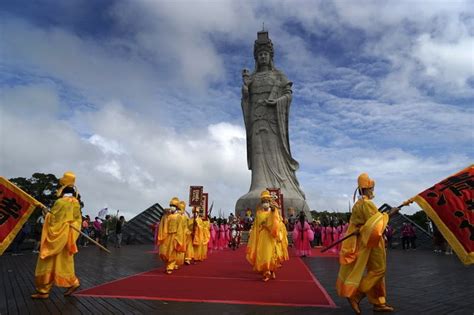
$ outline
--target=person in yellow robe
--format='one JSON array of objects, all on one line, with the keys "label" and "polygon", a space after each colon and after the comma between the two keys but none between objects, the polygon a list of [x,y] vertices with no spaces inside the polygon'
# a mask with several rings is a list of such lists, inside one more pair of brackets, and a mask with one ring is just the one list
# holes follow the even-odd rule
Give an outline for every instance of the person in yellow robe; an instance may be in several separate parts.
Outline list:
[{"label": "person in yellow robe", "polygon": [[191,222],[190,226],[192,242],[193,246],[193,257],[194,261],[202,261],[206,258],[203,257],[204,235],[204,224],[202,219],[200,216],[200,207],[195,207],[193,210],[193,219],[189,221]]},{"label": "person in yellow robe", "polygon": [[202,218],[203,238],[203,244],[201,247],[201,255],[203,260],[207,259],[208,255],[208,247],[211,236],[210,229],[210,223],[209,218],[204,218],[203,220]]},{"label": "person in yellow robe", "polygon": [[385,245],[383,234],[390,216],[398,212],[400,208],[392,208],[388,214],[379,212],[377,208],[373,202],[375,181],[369,178],[368,174],[364,173],[358,177],[358,186],[357,190],[360,196],[359,200],[353,206],[348,229],[345,235],[356,232],[356,236],[346,239],[342,244],[339,257],[340,267],[336,284],[337,292],[340,296],[347,298],[352,308],[357,315],[361,313],[359,303],[366,295],[370,303],[374,305],[374,311],[379,312],[391,312],[395,309],[386,303],[386,291],[384,278],[386,269],[386,256]]},{"label": "person in yellow robe", "polygon": [[281,232],[281,219],[278,207],[271,197],[270,192],[266,190],[261,193],[261,201],[257,208],[256,217],[249,235],[249,240],[246,251],[246,260],[252,265],[254,270],[261,273],[265,282],[271,278],[276,279],[275,271],[280,266],[281,262],[278,251],[277,244],[277,240],[282,237]]},{"label": "person in yellow robe", "polygon": [[159,252],[159,256],[165,264],[165,273],[170,274],[175,270],[177,255],[178,251],[182,250],[184,242],[184,237],[181,226],[181,221],[180,216],[176,213],[179,206],[179,199],[175,197],[170,202],[170,207],[165,216],[160,222],[158,234]]},{"label": "person in yellow robe", "polygon": [[179,201],[178,208],[179,209],[178,213],[181,221],[180,225],[182,230],[182,234],[184,235],[184,243],[182,247],[177,253],[177,257],[176,262],[175,269],[177,269],[185,263],[185,258],[187,247],[188,241],[187,237],[188,227],[188,219],[189,221],[188,215],[185,210],[187,204],[183,201]]},{"label": "person in yellow robe", "polygon": [[76,244],[79,233],[70,226],[74,226],[77,230],[81,230],[82,218],[80,204],[77,197],[78,193],[75,183],[75,174],[71,172],[66,172],[60,180],[60,188],[57,193],[58,197],[50,211],[46,214],[41,236],[40,251],[35,271],[35,280],[36,292],[30,296],[35,299],[47,299],[53,284],[59,287],[69,288],[65,291],[64,296],[70,296],[80,285],[79,279],[75,276],[74,260],[74,256],[78,251]]}]

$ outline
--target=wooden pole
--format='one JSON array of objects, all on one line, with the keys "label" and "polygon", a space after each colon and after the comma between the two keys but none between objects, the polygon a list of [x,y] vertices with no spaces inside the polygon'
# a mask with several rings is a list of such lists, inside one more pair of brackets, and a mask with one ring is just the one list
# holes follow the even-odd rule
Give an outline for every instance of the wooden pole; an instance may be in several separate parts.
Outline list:
[{"label": "wooden pole", "polygon": [[111,252],[106,248],[100,244],[96,241],[91,238],[87,235],[72,225],[70,224],[69,226],[73,229],[78,232],[85,237],[90,241],[96,245],[101,249],[111,254]]},{"label": "wooden pole", "polygon": [[[359,234],[359,230],[357,230],[350,234],[329,245],[321,250],[321,254],[322,253],[335,246],[347,239],[351,237]],[[389,204],[383,204],[378,210],[383,213],[383,212],[387,212],[391,210],[393,208],[388,205]],[[405,206],[409,205],[412,202],[411,199],[410,199],[406,201],[396,208],[400,209]]]}]

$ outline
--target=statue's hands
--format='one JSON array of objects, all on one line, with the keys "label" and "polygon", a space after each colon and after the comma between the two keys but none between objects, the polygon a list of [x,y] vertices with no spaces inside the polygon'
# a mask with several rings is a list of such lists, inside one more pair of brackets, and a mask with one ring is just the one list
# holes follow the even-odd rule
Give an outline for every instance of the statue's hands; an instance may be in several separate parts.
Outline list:
[{"label": "statue's hands", "polygon": [[265,102],[267,105],[274,106],[276,105],[276,100],[272,99],[269,99],[265,100]]}]

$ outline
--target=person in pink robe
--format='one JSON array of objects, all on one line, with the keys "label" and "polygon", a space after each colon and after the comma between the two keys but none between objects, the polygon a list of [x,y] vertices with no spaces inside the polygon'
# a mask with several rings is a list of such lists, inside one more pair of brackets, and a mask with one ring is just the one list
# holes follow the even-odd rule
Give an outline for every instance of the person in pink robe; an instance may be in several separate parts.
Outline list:
[{"label": "person in pink robe", "polygon": [[323,247],[326,247],[327,246],[326,233],[326,227],[327,226],[323,225],[321,227],[321,243]]},{"label": "person in pink robe", "polygon": [[[335,239],[338,240],[342,239],[344,236],[344,231],[343,224],[344,224],[342,220],[340,220],[338,225],[334,228],[336,229],[335,234]],[[342,242],[336,246],[336,251],[338,254],[340,250],[342,245]]]},{"label": "person in pink robe", "polygon": [[210,232],[210,236],[208,244],[208,251],[210,254],[215,247],[215,244],[216,234],[214,220],[212,219],[210,219],[210,228],[209,226]]},{"label": "person in pink robe", "polygon": [[[328,246],[335,242],[336,240],[336,234],[337,234],[335,226],[334,228],[334,223],[332,220],[329,225],[326,228],[326,241],[327,245],[325,246]],[[328,250],[329,253],[337,253],[337,246],[335,246]]]},{"label": "person in pink robe", "polygon": [[219,225],[219,232],[218,249],[221,250],[225,249],[227,245],[227,240],[225,223],[222,220],[221,224],[217,224]]},{"label": "person in pink robe", "polygon": [[293,241],[295,246],[296,254],[303,257],[311,256],[311,242],[314,238],[314,234],[310,226],[306,220],[304,212],[300,212],[299,219],[295,226],[293,232]]}]

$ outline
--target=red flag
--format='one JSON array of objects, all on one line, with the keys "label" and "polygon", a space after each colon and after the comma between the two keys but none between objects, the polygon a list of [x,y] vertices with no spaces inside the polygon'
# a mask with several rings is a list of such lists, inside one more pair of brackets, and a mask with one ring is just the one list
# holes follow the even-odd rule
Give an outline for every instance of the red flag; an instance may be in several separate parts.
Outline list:
[{"label": "red flag", "polygon": [[467,265],[474,263],[474,165],[472,165],[438,183],[417,195],[413,199],[426,213],[429,217],[436,225],[444,237],[464,264]]},{"label": "red flag", "polygon": [[45,207],[42,204],[3,177],[0,176],[0,256],[6,250],[29,217],[37,206]]}]

